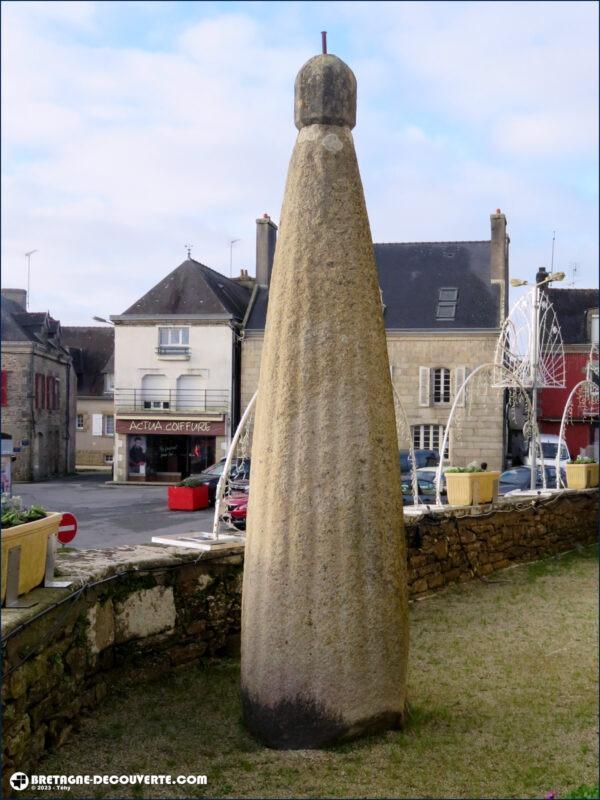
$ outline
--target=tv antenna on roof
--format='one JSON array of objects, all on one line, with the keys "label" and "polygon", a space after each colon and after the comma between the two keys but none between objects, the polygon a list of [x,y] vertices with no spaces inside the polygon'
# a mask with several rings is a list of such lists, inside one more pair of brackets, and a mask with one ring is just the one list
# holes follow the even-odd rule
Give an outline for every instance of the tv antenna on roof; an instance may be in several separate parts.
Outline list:
[{"label": "tv antenna on roof", "polygon": [[577,275],[579,264],[578,262],[574,262],[570,265],[571,267],[571,280],[569,286],[574,287],[577,280]]},{"label": "tv antenna on roof", "polygon": [[554,272],[554,261],[555,241],[555,231],[553,231],[552,245],[551,264],[550,272]]},{"label": "tv antenna on roof", "polygon": [[194,246],[190,244],[186,244],[184,245],[187,250],[187,258],[190,259],[191,259],[191,251],[193,247]]},{"label": "tv antenna on roof", "polygon": [[27,288],[26,309],[29,310],[30,296],[30,271],[31,257],[34,253],[38,252],[36,248],[32,250],[25,253],[25,257],[27,258]]}]

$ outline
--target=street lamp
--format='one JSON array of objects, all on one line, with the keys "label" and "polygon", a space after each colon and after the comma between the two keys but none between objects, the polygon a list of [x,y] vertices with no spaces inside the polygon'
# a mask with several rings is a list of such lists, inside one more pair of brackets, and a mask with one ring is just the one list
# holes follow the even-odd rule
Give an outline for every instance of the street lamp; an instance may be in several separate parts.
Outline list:
[{"label": "street lamp", "polygon": [[98,316],[93,316],[93,320],[96,321],[114,326],[114,322]]},{"label": "street lamp", "polygon": [[25,257],[27,258],[27,290],[26,309],[30,308],[29,307],[30,287],[30,269],[31,257],[34,253],[38,252],[36,248],[32,250],[25,253]]},{"label": "street lamp", "polygon": [[[532,385],[532,413],[534,425],[537,430],[537,388],[539,368],[540,346],[540,287],[551,282],[564,280],[565,272],[555,272],[548,275],[541,281],[534,284],[533,289],[533,297],[531,325],[531,345],[529,349],[530,361],[530,370]],[[535,434],[535,430],[530,445],[530,489],[535,490],[536,486],[537,464],[537,456]],[[509,283],[514,287],[529,285],[527,280],[512,278]]]}]

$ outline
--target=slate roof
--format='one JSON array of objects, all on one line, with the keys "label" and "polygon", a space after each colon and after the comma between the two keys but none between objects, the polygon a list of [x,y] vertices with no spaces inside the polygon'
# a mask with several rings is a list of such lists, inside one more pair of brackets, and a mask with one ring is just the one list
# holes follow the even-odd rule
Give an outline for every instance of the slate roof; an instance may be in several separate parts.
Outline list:
[{"label": "slate roof", "polygon": [[[384,318],[386,329],[442,330],[498,328],[500,323],[500,286],[490,282],[491,241],[474,241],[468,242],[397,243],[374,244],[374,251],[385,308]],[[443,288],[458,288],[458,300],[454,319],[436,320],[439,290]],[[264,330],[265,324],[269,289],[260,287],[247,324],[249,330]]]},{"label": "slate roof", "polygon": [[27,312],[15,301],[2,296],[0,300],[0,337],[2,342],[30,342],[44,347],[50,352],[64,355],[69,353],[62,345],[62,331],[59,321],[53,319],[48,312]]},{"label": "slate roof", "polygon": [[114,347],[114,328],[94,326],[83,327],[75,326],[62,327],[62,341],[69,349],[73,358],[73,362],[77,377],[77,393],[81,396],[104,396],[104,373],[114,371],[113,365]]},{"label": "slate roof", "polygon": [[187,259],[126,310],[122,316],[133,315],[142,315],[153,316],[181,314],[197,315],[208,314],[225,314],[237,319],[243,319],[250,296],[250,290],[212,269],[192,259]]},{"label": "slate roof", "polygon": [[549,298],[552,303],[559,322],[564,344],[584,344],[590,342],[587,316],[586,312],[591,309],[597,309],[599,305],[599,289],[555,288],[551,287],[546,290]]}]

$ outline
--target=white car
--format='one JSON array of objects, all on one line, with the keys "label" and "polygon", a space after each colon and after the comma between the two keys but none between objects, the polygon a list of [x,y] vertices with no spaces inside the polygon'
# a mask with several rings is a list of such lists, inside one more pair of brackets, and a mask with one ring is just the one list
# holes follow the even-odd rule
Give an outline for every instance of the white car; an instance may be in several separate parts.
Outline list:
[{"label": "white car", "polygon": [[[565,441],[561,441],[559,436],[551,434],[540,434],[540,443],[542,451],[544,465],[551,466],[555,466],[559,445],[560,447],[560,466],[564,468],[571,457]],[[527,466],[531,465],[529,451],[523,459],[523,463]],[[536,462],[540,462],[539,452],[538,450]]]}]

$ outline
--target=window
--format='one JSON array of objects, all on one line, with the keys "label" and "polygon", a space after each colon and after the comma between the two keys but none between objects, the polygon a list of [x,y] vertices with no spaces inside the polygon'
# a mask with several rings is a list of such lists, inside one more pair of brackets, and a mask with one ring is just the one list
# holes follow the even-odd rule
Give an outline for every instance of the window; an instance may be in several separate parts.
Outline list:
[{"label": "window", "polygon": [[46,389],[45,377],[42,373],[35,373],[35,408],[39,410],[46,407],[46,402],[45,387]]},{"label": "window", "polygon": [[158,328],[158,341],[159,347],[175,347],[188,346],[190,342],[190,328]]},{"label": "window", "polygon": [[599,342],[599,315],[598,311],[593,311],[590,315],[590,336],[591,342],[598,344]]},{"label": "window", "polygon": [[114,415],[104,415],[104,435],[109,436],[114,436]]},{"label": "window", "polygon": [[76,430],[82,431],[85,429],[84,426],[84,415],[82,414],[77,414],[76,419]]},{"label": "window", "polygon": [[104,378],[105,378],[104,385],[104,393],[113,393],[114,389],[114,373],[105,373]]},{"label": "window", "polygon": [[450,401],[450,370],[446,368],[437,368],[433,370],[433,400],[434,404],[448,404]]},{"label": "window", "polygon": [[113,462],[113,454],[105,454],[104,457],[104,462],[107,464],[112,464]]},{"label": "window", "polygon": [[[418,425],[412,427],[413,441],[413,446],[416,450],[420,449],[429,450],[439,450],[442,444],[445,431],[445,425]],[[448,458],[448,445],[444,452],[444,457]]]},{"label": "window", "polygon": [[53,379],[53,408],[58,410],[60,403],[60,383],[59,379]]},{"label": "window", "polygon": [[7,385],[8,381],[8,374],[6,370],[1,370],[1,406],[7,406],[8,402],[8,389]]},{"label": "window", "polygon": [[440,288],[438,296],[438,301],[436,313],[436,321],[455,321],[456,309],[458,298],[458,288]]}]

